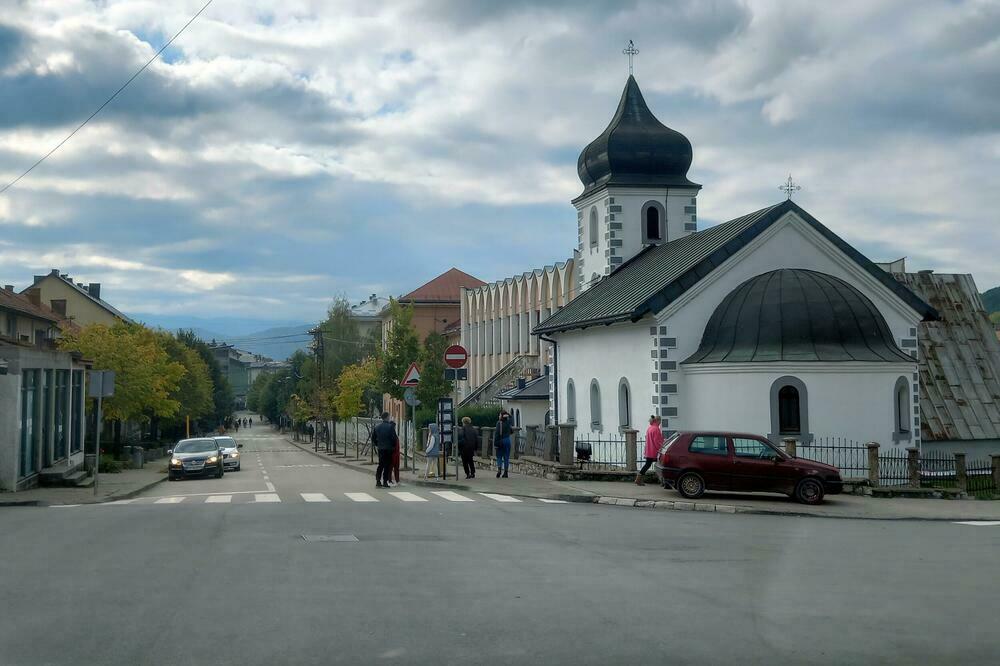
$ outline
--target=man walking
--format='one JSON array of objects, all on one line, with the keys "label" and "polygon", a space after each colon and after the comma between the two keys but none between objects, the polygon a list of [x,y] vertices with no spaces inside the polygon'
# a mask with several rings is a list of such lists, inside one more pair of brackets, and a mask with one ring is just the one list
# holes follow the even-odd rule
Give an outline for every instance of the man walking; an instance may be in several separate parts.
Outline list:
[{"label": "man walking", "polygon": [[384,412],[380,415],[382,420],[372,431],[371,440],[378,453],[378,465],[376,471],[376,487],[390,488],[390,475],[392,468],[392,455],[399,442],[394,423],[392,423],[388,412]]}]

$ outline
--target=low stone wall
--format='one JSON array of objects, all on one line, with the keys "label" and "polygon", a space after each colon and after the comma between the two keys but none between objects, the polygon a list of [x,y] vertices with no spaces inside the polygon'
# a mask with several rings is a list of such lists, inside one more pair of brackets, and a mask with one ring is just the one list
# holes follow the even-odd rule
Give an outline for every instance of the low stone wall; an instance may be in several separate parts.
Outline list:
[{"label": "low stone wall", "polygon": [[[577,466],[564,466],[557,462],[544,460],[533,456],[522,456],[510,461],[510,469],[515,472],[536,477],[559,481],[595,481],[624,482],[635,481],[636,472],[583,469]],[[476,463],[477,469],[497,470],[496,460],[492,458],[476,457]],[[648,473],[645,477],[646,483],[657,483],[656,474]]]}]

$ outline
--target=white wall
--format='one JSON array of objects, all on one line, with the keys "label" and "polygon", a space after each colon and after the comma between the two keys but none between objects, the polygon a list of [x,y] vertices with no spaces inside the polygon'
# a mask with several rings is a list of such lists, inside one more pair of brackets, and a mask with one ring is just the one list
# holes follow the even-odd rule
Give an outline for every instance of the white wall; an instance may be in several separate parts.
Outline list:
[{"label": "white wall", "polygon": [[541,429],[545,424],[545,415],[550,407],[548,400],[508,400],[503,403],[504,408],[513,414],[515,409],[520,411],[520,427],[523,429],[529,426],[537,426]]}]

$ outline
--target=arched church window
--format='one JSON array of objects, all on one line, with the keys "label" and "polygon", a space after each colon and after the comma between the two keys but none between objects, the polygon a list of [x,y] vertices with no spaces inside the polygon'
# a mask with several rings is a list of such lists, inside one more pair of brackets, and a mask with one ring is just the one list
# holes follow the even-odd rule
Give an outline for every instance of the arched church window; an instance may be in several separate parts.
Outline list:
[{"label": "arched church window", "polygon": [[792,386],[783,386],[779,391],[778,395],[779,409],[779,434],[784,435],[797,435],[801,434],[800,405],[798,390]]},{"label": "arched church window", "polygon": [[590,247],[598,247],[598,215],[596,206],[591,208],[589,220],[589,231]]},{"label": "arched church window", "polygon": [[659,212],[655,207],[651,206],[646,209],[646,230],[647,238],[651,239],[660,240],[659,217]]},{"label": "arched church window", "polygon": [[665,210],[662,204],[656,201],[647,201],[642,207],[642,238],[644,244],[659,243],[665,241],[665,221],[666,219]]},{"label": "arched church window", "polygon": [[776,443],[786,437],[797,439],[800,443],[807,444],[811,442],[813,438],[808,426],[808,395],[805,383],[797,377],[791,376],[785,376],[779,378],[772,383],[770,391],[770,403],[771,431],[767,437]]},{"label": "arched church window", "polygon": [[894,389],[894,424],[893,441],[904,441],[911,439],[910,412],[910,398],[909,383],[906,378],[901,376],[897,380]]},{"label": "arched church window", "polygon": [[618,394],[619,424],[620,428],[625,429],[630,427],[631,398],[630,393],[630,388],[626,378],[621,378],[619,385]]},{"label": "arched church window", "polygon": [[576,423],[576,405],[575,386],[573,380],[571,379],[567,380],[566,395],[567,422],[572,423]]},{"label": "arched church window", "polygon": [[597,430],[601,428],[602,421],[601,416],[601,401],[600,388],[596,379],[592,379],[590,386],[590,411],[591,425],[592,429]]}]

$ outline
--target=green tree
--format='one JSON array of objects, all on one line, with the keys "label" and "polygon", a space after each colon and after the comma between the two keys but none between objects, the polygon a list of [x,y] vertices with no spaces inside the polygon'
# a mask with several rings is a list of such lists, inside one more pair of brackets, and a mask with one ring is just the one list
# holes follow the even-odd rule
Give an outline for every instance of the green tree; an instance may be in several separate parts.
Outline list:
[{"label": "green tree", "polygon": [[337,390],[333,400],[336,412],[340,417],[345,419],[364,414],[370,400],[376,397],[378,393],[380,373],[379,362],[376,358],[368,358],[358,363],[344,368],[337,380]]},{"label": "green tree", "polygon": [[989,317],[991,322],[996,325],[1000,325],[1000,311],[990,313]]},{"label": "green tree", "polygon": [[443,359],[445,351],[448,345],[445,337],[432,331],[426,336],[418,361],[421,371],[420,383],[416,389],[417,396],[424,406],[436,406],[439,398],[446,397],[452,394],[452,382],[443,379],[446,366]]},{"label": "green tree", "polygon": [[370,341],[362,338],[356,322],[352,316],[350,304],[344,297],[337,297],[328,309],[327,318],[318,325],[319,333],[316,350],[317,356],[323,360],[323,383],[333,385],[344,368],[357,362],[374,351]]},{"label": "green tree", "polygon": [[171,360],[183,366],[186,371],[169,396],[180,404],[176,415],[163,423],[169,434],[178,435],[183,432],[186,418],[190,417],[196,431],[201,418],[212,415],[214,408],[213,398],[214,386],[208,365],[196,351],[166,331],[157,331],[156,336]]},{"label": "green tree", "polygon": [[212,401],[214,406],[213,411],[209,416],[208,423],[202,423],[209,429],[213,429],[224,421],[233,412],[234,397],[232,389],[224,372],[206,342],[197,337],[192,330],[180,330],[177,334],[177,340],[194,350],[201,358],[208,368],[213,387]]},{"label": "green tree", "polygon": [[412,324],[413,310],[412,306],[403,306],[394,299],[390,303],[390,322],[384,351],[382,352],[380,377],[381,391],[401,399],[404,389],[398,385],[410,365],[418,360],[420,349],[418,337]]}]

